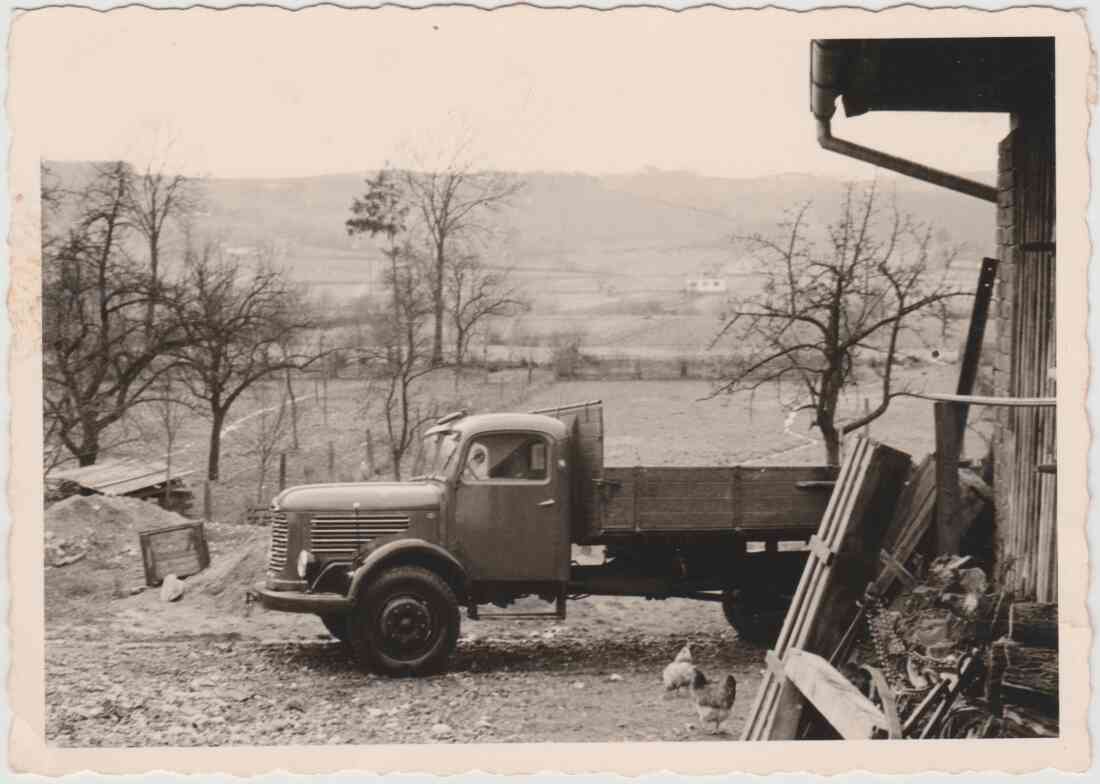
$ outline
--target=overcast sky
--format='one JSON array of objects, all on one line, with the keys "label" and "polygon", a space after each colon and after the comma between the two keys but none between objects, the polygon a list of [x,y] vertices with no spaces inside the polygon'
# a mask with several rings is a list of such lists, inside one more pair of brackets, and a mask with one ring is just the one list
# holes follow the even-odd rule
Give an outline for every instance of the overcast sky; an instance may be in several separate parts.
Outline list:
[{"label": "overcast sky", "polygon": [[[50,9],[26,14],[12,25],[13,126],[18,142],[39,147],[39,156],[53,160],[124,158],[141,163],[155,149],[187,173],[228,177],[294,176],[371,170],[389,161],[407,165],[410,149],[430,153],[469,136],[482,165],[511,171],[625,172],[652,166],[718,176],[762,176],[793,171],[863,177],[871,168],[819,149],[808,104],[809,38],[837,33],[803,15],[756,12],[669,13],[649,10],[603,13],[517,9],[488,13],[465,9],[356,11],[321,8],[295,13],[272,9],[170,12],[126,9],[105,14],[73,9]],[[1008,131],[1007,117],[998,115],[882,114],[844,120],[839,109],[834,133],[953,171],[993,171],[996,143]]]}]

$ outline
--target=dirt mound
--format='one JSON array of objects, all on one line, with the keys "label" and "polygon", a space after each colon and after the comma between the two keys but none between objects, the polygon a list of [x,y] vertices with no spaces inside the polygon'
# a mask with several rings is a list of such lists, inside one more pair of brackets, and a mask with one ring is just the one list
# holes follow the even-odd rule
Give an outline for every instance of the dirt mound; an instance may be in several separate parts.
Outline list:
[{"label": "dirt mound", "polygon": [[263,580],[268,557],[268,534],[266,530],[251,532],[247,537],[211,552],[211,567],[185,581],[185,602],[188,596],[200,595],[210,597],[217,608],[225,612],[244,611],[244,594],[246,589]]},{"label": "dirt mound", "polygon": [[70,539],[84,537],[96,547],[112,549],[124,539],[128,542],[137,532],[187,522],[186,518],[162,508],[154,503],[133,498],[106,496],[72,496],[47,508],[45,514],[45,529],[47,538]]},{"label": "dirt mound", "polygon": [[94,614],[103,609],[108,600],[127,595],[144,584],[144,578],[138,532],[183,523],[186,519],[153,503],[131,498],[104,496],[72,496],[47,508],[45,512],[45,594],[47,619],[77,612]]}]

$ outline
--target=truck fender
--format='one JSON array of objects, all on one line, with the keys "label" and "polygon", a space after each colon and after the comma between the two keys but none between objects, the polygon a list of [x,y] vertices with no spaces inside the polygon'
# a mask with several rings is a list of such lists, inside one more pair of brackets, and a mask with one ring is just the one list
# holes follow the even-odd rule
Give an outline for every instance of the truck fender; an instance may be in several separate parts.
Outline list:
[{"label": "truck fender", "polygon": [[423,566],[434,570],[460,595],[465,592],[468,581],[468,575],[464,566],[449,552],[440,546],[421,539],[412,538],[390,542],[371,552],[361,565],[353,573],[347,596],[353,599],[357,597],[366,580],[393,564],[403,564]]}]

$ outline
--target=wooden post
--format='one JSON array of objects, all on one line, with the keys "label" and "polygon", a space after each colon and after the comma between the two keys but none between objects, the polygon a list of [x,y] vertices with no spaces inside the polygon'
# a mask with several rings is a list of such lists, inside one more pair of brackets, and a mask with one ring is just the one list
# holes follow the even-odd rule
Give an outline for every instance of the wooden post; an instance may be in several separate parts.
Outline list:
[{"label": "wooden post", "polygon": [[[979,367],[982,343],[987,322],[998,264],[998,259],[983,258],[967,338],[961,362],[957,393],[961,395],[972,395]],[[968,406],[962,405],[957,424],[961,441],[966,427]]]},{"label": "wooden post", "polygon": [[[863,399],[863,415],[866,416],[870,414],[870,402],[865,396]],[[871,433],[870,422],[867,422],[862,429],[862,435],[866,438],[871,438]]]},{"label": "wooden post", "polygon": [[286,452],[280,452],[279,459],[279,464],[278,485],[280,492],[286,488],[287,469]]},{"label": "wooden post", "polygon": [[203,518],[208,521],[212,520],[212,501],[211,484],[209,480],[205,480],[203,486]]},{"label": "wooden post", "polygon": [[961,496],[958,472],[961,444],[961,433],[959,427],[960,405],[940,400],[934,404],[934,412],[936,437],[937,503],[936,519],[937,523],[937,555],[953,555],[959,552],[961,533],[955,524]]},{"label": "wooden post", "polygon": [[369,479],[375,477],[375,462],[371,430],[368,428],[366,432],[366,442],[365,440],[366,458]]},{"label": "wooden post", "polygon": [[328,441],[328,481],[333,483],[335,474],[335,458],[334,445],[332,441]]}]

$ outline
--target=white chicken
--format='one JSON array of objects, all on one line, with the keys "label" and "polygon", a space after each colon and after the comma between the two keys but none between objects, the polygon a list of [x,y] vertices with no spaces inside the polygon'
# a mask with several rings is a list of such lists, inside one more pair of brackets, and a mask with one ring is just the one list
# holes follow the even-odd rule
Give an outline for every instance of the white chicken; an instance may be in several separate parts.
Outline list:
[{"label": "white chicken", "polygon": [[690,644],[685,644],[673,661],[664,669],[662,677],[666,692],[671,692],[690,687],[694,677],[695,671]]}]

